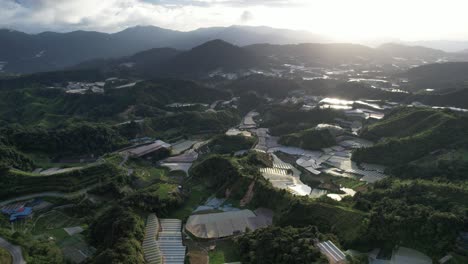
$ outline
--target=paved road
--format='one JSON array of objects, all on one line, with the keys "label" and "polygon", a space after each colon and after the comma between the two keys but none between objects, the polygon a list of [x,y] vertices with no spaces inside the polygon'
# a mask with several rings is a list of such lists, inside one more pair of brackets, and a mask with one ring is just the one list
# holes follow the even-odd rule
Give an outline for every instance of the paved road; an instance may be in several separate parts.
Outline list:
[{"label": "paved road", "polygon": [[0,203],[0,207],[14,202],[27,200],[42,197],[53,197],[68,198],[72,198],[83,195],[84,194],[88,191],[98,186],[100,184],[98,183],[77,191],[69,193],[57,192],[44,192],[26,195],[13,198],[8,200],[2,201]]},{"label": "paved road", "polygon": [[4,248],[5,249],[12,255],[13,261],[12,263],[15,264],[26,264],[25,260],[23,258],[21,248],[10,243],[4,239],[0,237],[0,247]]}]

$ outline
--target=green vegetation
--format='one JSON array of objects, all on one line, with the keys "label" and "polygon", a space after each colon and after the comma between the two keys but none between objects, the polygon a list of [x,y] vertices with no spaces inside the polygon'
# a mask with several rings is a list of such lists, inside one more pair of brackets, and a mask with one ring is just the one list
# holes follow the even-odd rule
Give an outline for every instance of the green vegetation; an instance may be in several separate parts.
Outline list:
[{"label": "green vegetation", "polygon": [[144,235],[144,220],[129,207],[114,206],[105,212],[90,225],[90,235],[93,244],[97,249],[96,255],[90,263],[130,263],[141,264],[145,263],[141,245]]},{"label": "green vegetation", "polygon": [[385,137],[386,138],[392,137],[397,138],[402,138],[410,136],[415,136],[428,133],[432,130],[439,128],[447,122],[456,118],[456,114],[450,111],[437,110],[423,107],[419,108],[402,107],[394,110],[390,113],[386,115],[384,119],[376,123],[370,125],[363,130],[362,136],[373,140]]},{"label": "green vegetation", "polygon": [[431,154],[406,164],[402,164],[392,167],[391,173],[398,176],[400,178],[405,178],[448,179],[455,181],[466,180],[466,175],[468,175],[468,162],[467,155],[468,151],[465,147],[464,149],[456,149],[439,151],[436,153]]},{"label": "green vegetation", "polygon": [[232,136],[222,135],[218,135],[211,140],[207,146],[211,153],[218,154],[226,154],[231,153],[242,150],[248,150],[253,146],[256,141],[255,137],[247,137],[240,135]]},{"label": "green vegetation", "polygon": [[337,235],[342,245],[348,247],[354,244],[362,235],[366,229],[366,214],[360,211],[349,208],[336,206],[331,204],[305,199],[295,198],[297,199],[292,200],[289,205],[282,214],[279,223],[283,226],[305,227],[309,225],[317,226],[320,232],[325,233],[332,233]]},{"label": "green vegetation", "polygon": [[[127,185],[122,188],[116,188],[112,187],[113,191],[120,200],[120,204],[133,208],[157,213],[158,216],[164,216],[181,205],[185,199],[184,195],[178,188],[179,184],[176,180],[171,178],[168,169],[163,167],[156,167],[150,160],[131,159],[124,165],[127,170],[133,171],[131,184]],[[103,190],[105,195],[111,190]],[[121,161],[117,160],[113,162],[119,163]],[[112,156],[110,158],[115,159]]]},{"label": "green vegetation", "polygon": [[342,115],[340,112],[328,109],[325,110],[317,109],[309,111],[304,111],[300,110],[301,106],[299,105],[292,106],[272,106],[266,109],[263,114],[263,121],[262,126],[270,128],[270,133],[275,136],[279,136],[301,131],[302,130],[309,129],[321,123],[335,123],[334,119]]},{"label": "green vegetation", "polygon": [[418,249],[435,258],[442,256],[452,248],[459,233],[463,228],[464,222],[468,214],[468,188],[453,184],[419,180],[415,181],[404,181],[388,179],[377,183],[367,192],[359,193],[354,197],[355,207],[370,213],[368,230],[365,239],[369,243],[384,245],[404,245]]},{"label": "green vegetation", "polygon": [[366,227],[365,222],[366,214],[357,210],[346,207],[341,207],[304,198],[297,197],[283,190],[274,189],[269,182],[265,180],[259,173],[258,168],[265,165],[262,155],[254,152],[238,158],[222,156],[213,156],[209,157],[197,164],[192,168],[191,175],[197,179],[203,180],[208,187],[224,197],[228,191],[231,198],[240,200],[244,196],[247,189],[251,182],[255,181],[254,194],[248,208],[264,207],[273,209],[276,214],[277,223],[282,226],[306,227],[310,225],[317,226],[321,232],[331,232],[335,233],[345,246],[353,244],[355,240],[359,239]]},{"label": "green vegetation", "polygon": [[11,264],[12,262],[12,257],[8,251],[2,248],[0,248],[0,263],[7,264]]},{"label": "green vegetation", "polygon": [[69,236],[63,229],[65,227],[72,227],[81,225],[83,223],[80,220],[69,216],[60,211],[49,211],[35,219],[33,230],[31,231],[33,235],[45,235],[48,237],[53,237],[56,239],[62,239]]},{"label": "green vegetation", "polygon": [[148,125],[159,138],[178,138],[190,135],[204,133],[216,133],[223,132],[240,122],[240,118],[236,112],[232,111],[219,111],[215,112],[183,112],[161,117],[151,119],[148,121]]},{"label": "green vegetation", "polygon": [[187,219],[197,207],[205,201],[211,194],[204,184],[198,183],[194,183],[192,182],[189,188],[188,192],[188,196],[180,207],[174,210],[169,213],[168,217],[172,218],[183,219]]},{"label": "green vegetation", "polygon": [[435,63],[412,68],[401,75],[408,78],[410,82],[409,83],[408,88],[414,90],[419,90],[431,88],[437,90],[442,89],[464,87],[468,78],[466,74],[468,70],[468,63],[464,62],[450,62],[446,63]]},{"label": "green vegetation", "polygon": [[[87,249],[89,241],[98,251],[87,263],[145,263],[141,245],[144,234],[144,219],[149,211],[161,217],[172,217],[186,220],[195,208],[212,195],[225,198],[234,206],[252,209],[264,207],[274,210],[274,226],[241,235],[234,241],[217,241],[215,250],[209,252],[210,264],[240,261],[247,263],[322,263],[326,261],[314,245],[314,239],[322,240],[329,239],[344,249],[355,249],[366,252],[376,247],[389,248],[404,246],[415,248],[437,259],[449,252],[463,253],[457,245],[457,237],[468,227],[468,117],[465,113],[416,107],[396,108],[380,121],[368,125],[362,132],[362,137],[378,142],[373,147],[355,150],[353,161],[386,164],[390,177],[374,184],[324,174],[317,176],[305,172],[300,178],[310,186],[336,189],[341,186],[355,189],[358,193],[339,202],[326,197],[315,199],[294,196],[285,190],[275,189],[259,172],[259,167],[272,167],[272,160],[268,154],[252,151],[236,156],[231,153],[250,148],[256,143],[256,137],[228,136],[223,133],[240,122],[240,116],[253,109],[261,113],[257,121],[283,144],[308,149],[320,149],[336,144],[333,131],[313,128],[322,123],[335,123],[335,118],[345,118],[341,111],[327,109],[301,110],[301,105],[269,103],[269,98],[281,99],[292,94],[310,94],[353,99],[388,99],[400,101],[422,95],[390,93],[359,83],[341,83],[337,80],[298,81],[260,76],[247,76],[231,82],[212,78],[209,84],[221,84],[224,90],[210,88],[191,81],[161,79],[140,82],[132,87],[116,89],[107,84],[104,93],[67,94],[63,89],[45,88],[55,82],[66,85],[70,78],[93,81],[97,80],[92,72],[56,74],[29,76],[1,81],[0,102],[0,200],[40,192],[75,192],[89,189],[89,196],[78,192],[75,200],[47,198],[56,205],[73,204],[71,208],[57,209],[14,224],[15,233],[4,216],[0,215],[0,235],[23,248],[27,263],[63,263],[67,256],[65,249],[75,244]],[[130,159],[124,163],[122,157],[116,154],[106,155],[95,163],[86,165],[68,160],[83,157],[97,157],[128,145],[130,139],[148,136],[174,142],[196,135],[211,139],[190,171],[190,178],[158,166],[155,160]],[[167,105],[174,103],[209,104],[217,100],[230,100],[231,93],[241,98],[236,102],[238,109],[228,109],[223,103],[214,111],[201,106],[174,108]],[[46,176],[27,172],[39,167],[60,167],[75,167],[67,172]],[[86,229],[82,234],[69,236],[62,228],[80,225]],[[298,157],[278,154],[293,164]],[[6,262],[7,255],[0,250],[0,262]],[[466,259],[459,254],[455,257],[460,264]],[[359,263],[357,258],[349,263]]]},{"label": "green vegetation", "polygon": [[315,150],[332,146],[336,144],[334,136],[327,129],[319,130],[313,128],[311,129],[307,129],[296,133],[288,134],[283,136],[279,139],[279,143],[288,146],[293,146],[305,149]]},{"label": "green vegetation", "polygon": [[350,188],[355,190],[358,188],[366,185],[366,182],[351,178],[343,177],[339,177],[331,176],[331,182],[332,182],[337,185],[340,186],[347,188]]},{"label": "green vegetation", "polygon": [[204,179],[206,180],[205,184],[210,188],[216,190],[224,186],[228,186],[234,183],[241,177],[240,173],[238,169],[232,160],[221,156],[212,156],[201,162],[195,165],[191,168],[190,173],[194,178],[199,180]]},{"label": "green vegetation", "polygon": [[216,243],[216,248],[208,253],[209,255],[209,264],[222,264],[227,263],[236,262],[240,260],[239,251],[237,245],[232,241],[229,240],[225,241],[220,241]]},{"label": "green vegetation", "polygon": [[102,80],[103,76],[97,71],[93,70],[72,70],[68,71],[55,71],[36,73],[32,74],[22,75],[16,78],[0,78],[0,87],[3,90],[13,89],[34,87],[43,86],[49,86],[55,83],[61,83],[71,81],[87,81],[91,82],[95,81]]},{"label": "green vegetation", "polygon": [[468,147],[466,133],[468,126],[468,117],[463,113],[427,108],[397,108],[382,120],[363,129],[363,136],[373,140],[380,140],[373,147],[356,150],[353,154],[353,159],[359,162],[379,163],[391,166],[388,170],[394,177],[378,182],[372,187],[357,193],[352,200],[355,208],[368,213],[368,227],[361,240],[355,243],[356,247],[368,247],[378,245],[386,248],[401,245],[417,249],[436,259],[453,250],[460,232],[465,230],[468,213],[468,191],[466,183],[468,168],[467,151]]},{"label": "green vegetation", "polygon": [[123,200],[123,204],[133,207],[137,207],[144,210],[148,211],[155,212],[160,216],[167,215],[168,211],[176,208],[183,202],[183,198],[178,189],[178,185],[174,184],[164,183],[157,183],[139,190],[136,192],[131,194]]},{"label": "green vegetation", "polygon": [[451,264],[460,264],[467,263],[468,261],[468,256],[466,256],[460,255],[452,252],[450,253],[453,257],[453,259],[447,263]]},{"label": "green vegetation", "polygon": [[149,184],[153,183],[157,181],[164,181],[166,182],[170,180],[168,176],[169,176],[169,169],[162,167],[156,167],[150,162],[146,160],[138,159],[133,159],[128,161],[126,165],[129,168],[133,169],[133,174],[137,179]]},{"label": "green vegetation", "polygon": [[443,149],[458,148],[467,148],[468,144],[466,134],[468,127],[468,117],[464,115],[448,111],[436,110],[428,108],[401,108],[396,110],[381,121],[371,125],[363,131],[363,136],[372,139],[385,138],[373,147],[360,149],[353,153],[353,159],[358,162],[364,162],[375,163],[394,166],[408,163],[424,156]]},{"label": "green vegetation", "polygon": [[251,233],[247,233],[237,239],[241,256],[242,263],[329,263],[314,245],[313,239],[319,237],[317,229],[312,227],[301,228],[283,227],[285,228],[275,227],[271,227],[257,230]]},{"label": "green vegetation", "polygon": [[53,129],[44,129],[40,127],[32,127],[12,126],[0,129],[0,135],[4,136],[9,143],[22,151],[47,153],[54,156],[67,155],[93,154],[98,155],[111,151],[123,146],[128,142],[113,128],[104,124],[95,124],[84,122],[74,122],[61,127]]},{"label": "green vegetation", "polygon": [[0,198],[3,199],[20,195],[50,191],[65,192],[72,192],[100,183],[106,183],[112,179],[116,183],[124,183],[128,180],[121,171],[121,170],[114,165],[107,163],[103,163],[85,167],[80,169],[77,169],[63,173],[56,174],[48,176],[43,176],[22,172],[15,170],[9,170],[0,178],[0,182],[3,187],[0,191]]},{"label": "green vegetation", "polygon": [[61,89],[44,88],[40,85],[30,85],[25,88],[7,89],[0,90],[0,97],[4,99],[0,104],[0,120],[28,125],[35,125],[39,124],[53,126],[72,118],[83,119],[89,121],[109,121],[114,122],[122,118],[122,112],[127,119],[132,119],[165,115],[166,104],[177,103],[209,103],[221,99],[228,99],[229,93],[202,86],[194,82],[174,79],[159,79],[157,80],[141,82],[133,87],[118,89],[107,89],[104,94],[89,93],[81,94],[70,94]]},{"label": "green vegetation", "polygon": [[299,90],[301,87],[298,83],[292,80],[286,79],[281,78],[269,77],[262,75],[251,75],[246,77],[241,78],[227,85],[226,88],[232,90],[235,95],[240,95],[249,93],[253,92],[261,96],[265,95],[270,97],[279,98],[283,98],[288,95],[288,93],[295,90]]},{"label": "green vegetation", "polygon": [[251,151],[241,157],[229,157],[225,155],[211,155],[193,165],[190,171],[190,175],[197,181],[202,181],[206,187],[218,195],[224,196],[228,191],[231,197],[241,199],[246,189],[252,180],[257,181],[265,181],[257,168],[271,165],[272,161],[266,158],[269,156],[267,154],[254,151]]},{"label": "green vegetation", "polygon": [[238,103],[238,109],[241,115],[245,115],[253,109],[261,110],[261,109],[265,107],[266,103],[266,99],[263,98],[258,96],[255,92],[248,92],[241,95],[240,95],[237,105]]},{"label": "green vegetation", "polygon": [[6,146],[0,143],[0,170],[5,169],[11,167],[23,170],[30,170],[32,169],[34,164],[33,160],[32,160],[24,154],[13,147],[9,146]]},{"label": "green vegetation", "polygon": [[467,109],[468,107],[468,103],[465,99],[468,95],[468,90],[465,83],[459,87],[445,87],[448,89],[439,90],[436,92],[420,92],[406,99],[406,102],[420,102],[427,105],[457,107]]},{"label": "green vegetation", "polygon": [[58,247],[56,246],[54,242],[50,241],[46,238],[41,238],[35,239],[30,233],[19,231],[13,232],[11,228],[10,224],[4,215],[0,213],[0,236],[7,240],[11,243],[15,245],[20,245],[22,249],[24,259],[27,263],[40,264],[61,264],[64,262],[62,253]]}]

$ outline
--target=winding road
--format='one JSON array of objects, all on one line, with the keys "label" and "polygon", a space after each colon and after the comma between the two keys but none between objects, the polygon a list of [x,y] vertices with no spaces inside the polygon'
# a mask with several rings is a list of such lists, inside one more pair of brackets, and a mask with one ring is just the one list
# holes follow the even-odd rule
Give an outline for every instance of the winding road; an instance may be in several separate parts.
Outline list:
[{"label": "winding road", "polygon": [[0,207],[14,202],[22,201],[41,197],[53,197],[68,198],[72,198],[86,194],[87,192],[88,191],[100,185],[99,184],[99,183],[92,185],[80,190],[73,192],[68,193],[60,192],[44,192],[26,195],[17,197],[7,200],[1,201],[0,203]]},{"label": "winding road", "polygon": [[[100,184],[96,184],[87,187],[78,191],[69,193],[55,192],[45,192],[26,195],[7,200],[0,202],[0,207],[14,202],[19,201],[27,200],[40,197],[50,197],[71,198],[76,197],[84,194],[91,189],[99,185]],[[26,263],[22,255],[21,247],[12,244],[0,237],[0,247],[6,249],[12,256],[13,260],[12,264],[24,264]]]},{"label": "winding road", "polygon": [[4,239],[0,237],[0,247],[5,249],[11,254],[12,258],[12,263],[15,264],[26,264],[22,254],[21,247],[14,245],[10,243]]}]

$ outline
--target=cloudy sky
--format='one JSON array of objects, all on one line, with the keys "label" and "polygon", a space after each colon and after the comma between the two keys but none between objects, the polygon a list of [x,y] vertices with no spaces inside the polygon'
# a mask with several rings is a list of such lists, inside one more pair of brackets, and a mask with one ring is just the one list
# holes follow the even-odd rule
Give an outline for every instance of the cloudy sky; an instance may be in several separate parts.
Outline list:
[{"label": "cloudy sky", "polygon": [[433,39],[468,40],[468,0],[0,0],[0,26],[33,33],[49,30],[62,32],[80,29],[113,32],[137,25],[151,25],[178,30],[187,31],[202,27],[238,25],[264,25],[274,27],[307,30],[315,33],[324,34],[340,40],[364,40],[384,38],[392,38],[404,40],[424,40]]}]

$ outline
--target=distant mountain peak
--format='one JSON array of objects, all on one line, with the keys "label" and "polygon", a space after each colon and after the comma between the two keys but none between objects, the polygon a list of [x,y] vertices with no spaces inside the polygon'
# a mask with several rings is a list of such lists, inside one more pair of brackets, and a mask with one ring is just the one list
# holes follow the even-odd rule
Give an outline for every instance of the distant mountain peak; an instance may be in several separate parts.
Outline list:
[{"label": "distant mountain peak", "polygon": [[132,34],[134,33],[138,34],[145,33],[151,33],[168,32],[172,32],[177,33],[181,31],[172,30],[150,25],[136,25],[138,26],[129,27],[121,31],[114,33],[115,34]]},{"label": "distant mountain peak", "polygon": [[[144,30],[161,29],[165,29],[157,26],[149,25],[137,25],[135,26],[129,27],[123,30],[123,31],[128,30]],[[167,30],[166,28],[165,30]]]},{"label": "distant mountain peak", "polygon": [[421,49],[437,51],[442,51],[440,50],[423,46],[419,45],[411,45],[399,43],[391,42],[388,43],[385,43],[380,45],[378,48],[383,48],[383,49],[387,48],[391,48],[408,49]]},{"label": "distant mountain peak", "polygon": [[215,48],[222,48],[226,47],[235,48],[240,48],[228,42],[221,39],[215,39],[206,42],[198,46],[193,48],[194,49],[201,49],[210,48],[208,49]]}]

